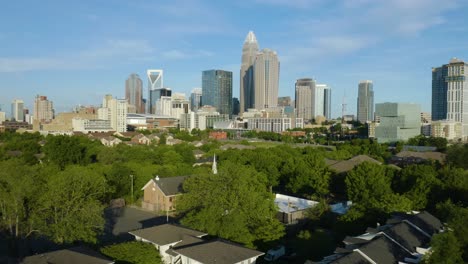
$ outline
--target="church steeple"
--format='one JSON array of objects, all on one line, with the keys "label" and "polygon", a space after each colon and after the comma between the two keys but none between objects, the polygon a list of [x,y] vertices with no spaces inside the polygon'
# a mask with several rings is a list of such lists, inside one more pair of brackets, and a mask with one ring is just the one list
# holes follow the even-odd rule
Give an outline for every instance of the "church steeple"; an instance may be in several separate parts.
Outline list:
[{"label": "church steeple", "polygon": [[212,170],[213,174],[217,174],[217,166],[216,159],[216,155],[214,154],[213,162],[212,166]]}]

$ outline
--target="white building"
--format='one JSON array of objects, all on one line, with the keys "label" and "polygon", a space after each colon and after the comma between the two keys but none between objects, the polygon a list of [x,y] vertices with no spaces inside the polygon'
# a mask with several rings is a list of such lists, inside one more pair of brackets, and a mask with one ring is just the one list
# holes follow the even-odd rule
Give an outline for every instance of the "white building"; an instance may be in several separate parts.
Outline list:
[{"label": "white building", "polygon": [[105,120],[109,120],[111,124],[112,129],[118,132],[127,132],[127,121],[126,116],[127,118],[128,105],[127,100],[123,99],[115,99],[110,95],[106,95],[103,100],[102,108],[98,108],[98,119]]},{"label": "white building", "polygon": [[5,120],[6,122],[6,113],[1,111],[0,112],[0,124],[2,124]]},{"label": "white building", "polygon": [[455,140],[462,139],[466,140],[466,138],[463,138],[462,129],[462,124],[463,123],[454,121],[446,120],[441,120],[437,121],[433,121],[431,125],[431,136],[436,137],[440,137],[445,138],[448,140]]},{"label": "white building", "polygon": [[15,120],[13,121],[23,122],[25,118],[24,117],[24,101],[22,100],[16,99],[14,100],[13,101],[11,107],[11,118]]},{"label": "white building", "polygon": [[73,131],[78,132],[87,133],[91,133],[106,132],[113,131],[113,129],[111,126],[111,121],[109,120],[93,119],[74,118],[73,117],[72,122]]},{"label": "white building", "polygon": [[41,122],[50,122],[54,117],[53,102],[47,99],[47,96],[43,96],[37,95],[34,102],[34,120]]}]

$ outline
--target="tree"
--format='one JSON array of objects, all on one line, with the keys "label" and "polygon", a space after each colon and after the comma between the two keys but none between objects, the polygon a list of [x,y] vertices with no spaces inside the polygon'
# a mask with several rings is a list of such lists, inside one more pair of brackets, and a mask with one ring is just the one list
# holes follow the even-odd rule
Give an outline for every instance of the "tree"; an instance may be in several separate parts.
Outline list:
[{"label": "tree", "polygon": [[116,264],[158,264],[162,263],[161,258],[156,248],[152,244],[140,242],[133,241],[107,246],[100,249],[101,253],[105,255],[114,260]]},{"label": "tree", "polygon": [[447,153],[447,163],[448,163],[456,167],[462,168],[466,170],[468,169],[468,163],[466,159],[467,156],[468,158],[468,144],[455,144],[448,148]]},{"label": "tree", "polygon": [[387,213],[398,211],[407,211],[411,209],[411,201],[404,197],[393,193],[391,187],[391,171],[387,170],[384,166],[377,164],[368,162],[364,162],[349,172],[345,179],[347,195],[349,199],[358,204],[362,210],[366,210],[371,209],[381,211]]},{"label": "tree", "polygon": [[439,182],[437,178],[437,173],[433,166],[427,165],[412,165],[406,167],[401,170],[399,179],[395,182],[396,188],[394,189],[404,194],[407,198],[411,200],[413,204],[413,209],[425,209],[428,202],[428,197],[432,192],[433,189]]},{"label": "tree", "polygon": [[104,196],[107,190],[107,185],[104,176],[87,167],[71,166],[48,179],[44,192],[37,203],[39,207],[35,220],[41,233],[47,235],[56,243],[70,243],[76,241],[81,241],[95,243],[97,233],[102,230],[104,225],[103,212],[104,207],[100,201]]},{"label": "tree", "polygon": [[46,154],[46,158],[51,162],[56,164],[62,169],[64,169],[66,165],[73,164],[80,164],[84,165],[90,162],[86,160],[86,147],[80,143],[78,137],[64,135],[60,135],[56,136],[49,135],[46,140],[46,144],[43,148],[44,153]]},{"label": "tree", "polygon": [[187,179],[183,186],[185,193],[178,202],[178,210],[185,215],[180,221],[185,225],[220,237],[238,242],[253,248],[254,241],[271,241],[280,238],[284,233],[284,227],[276,218],[276,207],[274,203],[274,196],[267,190],[267,180],[264,174],[256,172],[253,168],[239,165],[229,162],[222,162],[218,174],[212,174],[193,176]]},{"label": "tree", "polygon": [[428,257],[425,256],[424,261],[425,264],[436,264],[440,263],[453,264],[464,263],[462,256],[462,251],[460,247],[460,244],[457,239],[453,232],[448,231],[443,233],[437,234],[434,235],[431,240],[431,250],[429,254],[427,254]]}]

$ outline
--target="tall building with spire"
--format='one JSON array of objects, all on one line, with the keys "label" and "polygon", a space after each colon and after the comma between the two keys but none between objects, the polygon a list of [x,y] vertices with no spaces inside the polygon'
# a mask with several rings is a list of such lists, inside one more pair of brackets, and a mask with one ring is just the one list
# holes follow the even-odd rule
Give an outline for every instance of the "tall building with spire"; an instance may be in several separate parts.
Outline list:
[{"label": "tall building with spire", "polygon": [[125,98],[128,102],[129,108],[129,113],[144,113],[145,109],[143,101],[143,90],[142,85],[143,87],[142,81],[138,74],[134,73],[130,75],[126,81],[125,88]]},{"label": "tall building with spire", "polygon": [[243,45],[242,54],[242,59],[240,73],[240,114],[244,113],[249,108],[253,108],[254,102],[254,71],[253,67],[259,48],[256,38],[253,31],[249,31]]}]

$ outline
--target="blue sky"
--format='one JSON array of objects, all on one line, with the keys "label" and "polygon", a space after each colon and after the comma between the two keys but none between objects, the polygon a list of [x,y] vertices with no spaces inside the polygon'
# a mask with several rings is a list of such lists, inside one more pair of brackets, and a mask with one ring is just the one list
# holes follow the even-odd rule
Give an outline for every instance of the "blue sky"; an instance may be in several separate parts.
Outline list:
[{"label": "blue sky", "polygon": [[297,78],[314,77],[320,83],[327,83],[333,88],[332,107],[333,116],[339,116],[344,94],[348,113],[356,113],[357,86],[360,79],[374,80],[375,102],[420,102],[424,111],[430,111],[431,89],[431,68],[448,62],[452,56],[468,60],[468,26],[466,20],[468,5],[464,0],[248,0],[229,1],[175,0],[170,1],[144,0],[19,1],[3,1],[0,11],[0,102],[4,111],[9,112],[11,101],[16,98],[23,99],[30,109],[36,94],[46,95],[52,100],[58,112],[70,110],[74,105],[99,105],[104,94],[109,93],[120,98],[124,96],[124,83],[129,74],[135,72],[143,78],[146,98],[147,83],[145,73],[147,68],[164,69],[164,84],[177,92],[189,93],[192,88],[201,86],[201,71],[215,68],[233,71],[233,96],[239,97],[239,73],[242,44],[249,30],[254,30],[261,48],[276,49],[281,63],[279,96],[294,96],[294,83]]}]

